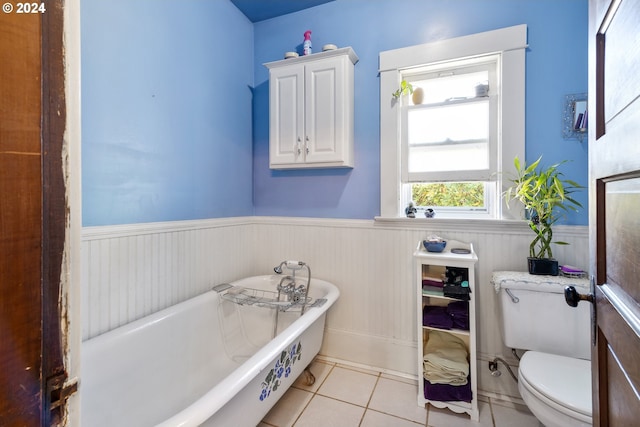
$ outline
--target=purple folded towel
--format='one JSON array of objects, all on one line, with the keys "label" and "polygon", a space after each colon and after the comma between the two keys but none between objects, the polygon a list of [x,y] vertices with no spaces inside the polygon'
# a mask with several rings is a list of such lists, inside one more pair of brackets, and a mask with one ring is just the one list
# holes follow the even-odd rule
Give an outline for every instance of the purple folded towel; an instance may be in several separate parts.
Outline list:
[{"label": "purple folded towel", "polygon": [[469,380],[466,385],[456,386],[445,384],[431,384],[428,380],[424,379],[424,394],[426,399],[437,401],[460,401],[471,402],[472,398],[471,381],[469,376]]},{"label": "purple folded towel", "polygon": [[427,279],[423,279],[422,282],[422,286],[430,286],[434,287],[443,288],[444,284],[442,281],[443,280]]},{"label": "purple folded towel", "polygon": [[469,305],[468,301],[455,301],[450,303],[449,303],[447,307],[448,312],[453,315],[454,314],[466,315],[468,318],[469,309]]},{"label": "purple folded towel", "polygon": [[447,313],[451,316],[453,323],[453,327],[459,329],[465,330],[469,330],[469,305],[467,301],[457,301],[449,304],[446,309]]},{"label": "purple folded towel", "polygon": [[447,308],[442,306],[424,306],[423,311],[423,325],[443,329],[451,329],[453,326],[453,319],[447,312]]}]

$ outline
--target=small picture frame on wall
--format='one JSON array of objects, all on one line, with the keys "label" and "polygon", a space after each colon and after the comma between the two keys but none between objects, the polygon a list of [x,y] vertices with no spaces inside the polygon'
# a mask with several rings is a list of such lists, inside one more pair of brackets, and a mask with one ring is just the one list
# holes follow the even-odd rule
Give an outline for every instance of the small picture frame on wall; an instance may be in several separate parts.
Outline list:
[{"label": "small picture frame on wall", "polygon": [[565,103],[563,117],[563,139],[576,139],[581,142],[587,136],[589,119],[588,114],[588,107],[587,96],[586,92],[581,94],[571,94],[565,96]]}]

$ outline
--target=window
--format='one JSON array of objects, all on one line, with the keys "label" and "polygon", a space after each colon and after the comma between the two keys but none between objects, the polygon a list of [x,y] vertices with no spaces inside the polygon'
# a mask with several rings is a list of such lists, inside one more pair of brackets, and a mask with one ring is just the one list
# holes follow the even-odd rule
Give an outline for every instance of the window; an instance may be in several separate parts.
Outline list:
[{"label": "window", "polygon": [[[415,201],[419,208],[434,207],[439,217],[478,217],[501,218],[502,172],[511,165],[514,156],[524,154],[524,49],[526,45],[526,25],[499,30],[381,53],[381,216],[386,217],[404,216],[404,209],[410,201]],[[424,93],[422,102],[415,106],[408,97],[397,103],[388,101],[403,79]]]},{"label": "window", "polygon": [[497,173],[497,124],[500,95],[496,82],[496,70],[498,66],[499,56],[491,55],[471,59],[450,61],[400,73],[402,78],[412,84],[413,89],[423,91],[423,101],[417,105],[407,102],[401,103],[401,180],[403,189],[401,202],[405,207],[411,200],[421,209],[433,208],[450,216],[468,214],[494,216],[492,198],[495,193],[495,182],[491,177]]}]

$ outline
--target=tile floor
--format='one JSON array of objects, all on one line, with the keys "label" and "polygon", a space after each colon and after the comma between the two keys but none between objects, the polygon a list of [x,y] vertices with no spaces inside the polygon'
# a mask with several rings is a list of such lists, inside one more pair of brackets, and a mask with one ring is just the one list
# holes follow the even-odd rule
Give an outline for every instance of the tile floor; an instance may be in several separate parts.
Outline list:
[{"label": "tile floor", "polygon": [[321,360],[315,360],[310,368],[316,378],[315,385],[305,386],[299,378],[264,418],[258,427],[423,427],[514,427],[537,427],[542,426],[526,408],[517,407],[507,403],[500,404],[492,399],[479,400],[480,422],[474,422],[466,415],[456,414],[450,411],[438,409],[429,405],[425,408],[420,408],[416,402],[417,381],[374,371],[367,370]]}]

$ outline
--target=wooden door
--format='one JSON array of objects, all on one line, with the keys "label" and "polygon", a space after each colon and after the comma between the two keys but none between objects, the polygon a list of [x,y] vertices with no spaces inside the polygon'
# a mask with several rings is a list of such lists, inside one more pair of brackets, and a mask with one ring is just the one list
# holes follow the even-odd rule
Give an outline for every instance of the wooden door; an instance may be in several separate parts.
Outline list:
[{"label": "wooden door", "polygon": [[67,210],[63,164],[63,141],[66,121],[64,93],[63,15],[62,0],[46,1],[46,13],[22,13],[8,9],[12,2],[5,3],[0,18],[0,328],[0,426],[50,426],[64,423],[65,396],[74,390],[75,386],[68,387],[63,358],[61,323],[63,319],[59,304],[65,296],[60,293],[61,273],[67,218]]},{"label": "wooden door", "polygon": [[640,421],[640,0],[590,0],[589,29],[589,130],[590,186],[590,266],[596,281],[595,313],[596,317],[595,340],[592,354],[593,388],[593,426],[637,426]]}]

